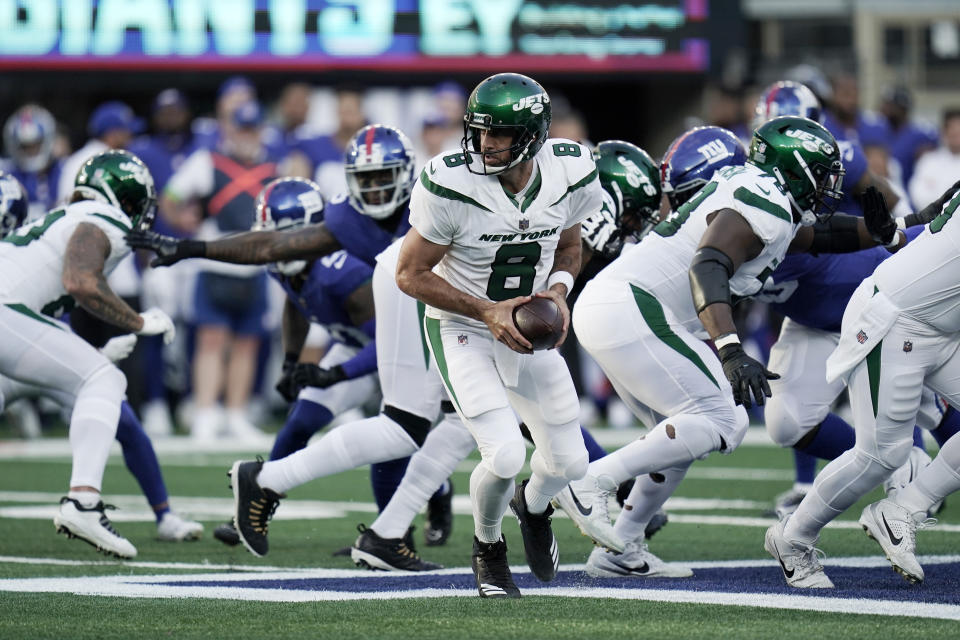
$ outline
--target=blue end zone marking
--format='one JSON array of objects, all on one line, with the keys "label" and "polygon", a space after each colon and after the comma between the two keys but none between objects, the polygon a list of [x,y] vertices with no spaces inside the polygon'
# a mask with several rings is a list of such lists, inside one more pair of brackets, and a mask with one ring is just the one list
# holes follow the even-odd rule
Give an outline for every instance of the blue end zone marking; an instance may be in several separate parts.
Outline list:
[{"label": "blue end zone marking", "polygon": [[[960,599],[957,588],[960,583],[960,562],[925,566],[926,582],[919,586],[910,585],[888,567],[872,568],[826,567],[827,572],[837,589],[801,590],[787,587],[780,571],[773,567],[696,569],[694,577],[685,579],[646,579],[640,578],[594,579],[581,572],[561,572],[552,583],[542,583],[528,573],[516,574],[514,578],[520,589],[535,589],[539,587],[598,587],[628,589],[657,589],[714,592],[805,595],[843,599],[897,600],[928,603],[957,604]],[[277,589],[297,591],[338,591],[360,593],[403,591],[414,589],[453,589],[476,590],[473,575],[384,574],[361,579],[347,578],[322,578],[262,579],[235,581],[198,581],[182,580],[159,582],[155,584],[174,586],[253,588]]]}]

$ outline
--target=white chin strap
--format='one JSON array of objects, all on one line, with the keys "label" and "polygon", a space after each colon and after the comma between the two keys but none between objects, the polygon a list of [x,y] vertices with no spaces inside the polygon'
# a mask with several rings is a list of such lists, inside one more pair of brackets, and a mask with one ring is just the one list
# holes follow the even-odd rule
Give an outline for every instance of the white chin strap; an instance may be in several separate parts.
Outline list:
[{"label": "white chin strap", "polygon": [[801,226],[812,226],[817,222],[817,218],[813,211],[802,209],[796,201],[793,195],[787,187],[787,184],[778,167],[773,167],[773,172],[785,192],[793,210],[800,213],[800,222]]}]

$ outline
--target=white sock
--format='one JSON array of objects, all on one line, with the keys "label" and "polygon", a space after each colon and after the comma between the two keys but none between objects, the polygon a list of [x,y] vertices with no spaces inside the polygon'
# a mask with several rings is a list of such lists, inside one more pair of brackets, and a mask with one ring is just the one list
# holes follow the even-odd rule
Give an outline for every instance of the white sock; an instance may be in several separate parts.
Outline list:
[{"label": "white sock", "polygon": [[913,514],[922,513],[924,518],[933,506],[948,495],[960,489],[960,437],[953,436],[943,446],[937,456],[929,465],[922,469],[914,480],[896,494],[894,500]]},{"label": "white sock", "polygon": [[475,449],[473,437],[455,414],[448,414],[428,435],[421,449],[411,457],[409,465],[400,485],[387,505],[370,527],[379,536],[390,539],[402,537],[417,514],[454,471],[459,463]]},{"label": "white sock", "polygon": [[120,371],[111,365],[100,370],[82,385],[77,395],[70,421],[69,436],[73,460],[70,487],[89,486],[99,491],[110,450],[116,434],[120,412],[120,407],[126,387],[126,379]]},{"label": "white sock", "polygon": [[588,454],[584,445],[581,429],[578,420],[561,425],[552,425],[548,428],[531,428],[536,448],[531,456],[530,463],[532,473],[524,491],[524,497],[529,513],[542,514],[547,508],[551,500],[572,481],[582,478],[588,467]]},{"label": "white sock", "polygon": [[645,436],[590,464],[588,473],[596,477],[607,476],[617,485],[631,478],[673,467],[686,466],[712,452],[720,449],[721,441],[718,431],[711,420],[705,416],[694,414],[680,414],[666,419],[657,425]]},{"label": "white sock", "polygon": [[473,507],[476,537],[483,543],[494,543],[500,540],[502,519],[515,489],[514,478],[501,478],[490,471],[485,462],[481,461],[471,474],[470,491]]},{"label": "white sock", "polygon": [[257,480],[260,486],[282,494],[311,480],[370,464],[405,457],[415,452],[417,448],[410,436],[395,422],[381,413],[374,417],[342,425],[336,428],[311,445],[282,459],[264,463]]},{"label": "white sock", "polygon": [[616,532],[624,542],[643,539],[645,529],[654,514],[660,509],[682,480],[690,465],[683,467],[674,467],[638,477],[614,526]]},{"label": "white sock", "polygon": [[67,497],[75,500],[80,503],[80,505],[86,508],[93,508],[100,500],[102,495],[98,492],[90,491],[69,491]]},{"label": "white sock", "polygon": [[856,447],[845,452],[826,466],[817,476],[813,487],[787,521],[784,528],[784,535],[789,540],[806,544],[813,544],[817,539],[822,528],[882,482],[893,470],[887,469],[871,458],[859,452]]}]

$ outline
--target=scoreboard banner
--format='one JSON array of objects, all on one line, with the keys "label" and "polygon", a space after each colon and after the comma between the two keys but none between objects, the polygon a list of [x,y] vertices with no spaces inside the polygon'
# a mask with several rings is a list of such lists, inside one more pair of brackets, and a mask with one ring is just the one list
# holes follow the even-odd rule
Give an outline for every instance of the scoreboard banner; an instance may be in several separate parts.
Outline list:
[{"label": "scoreboard banner", "polygon": [[357,69],[391,71],[467,72],[509,67],[521,71],[592,73],[632,71],[702,73],[708,69],[710,52],[706,35],[710,19],[709,0],[661,0],[657,3],[628,0],[0,0],[0,70],[84,69],[291,70]]}]

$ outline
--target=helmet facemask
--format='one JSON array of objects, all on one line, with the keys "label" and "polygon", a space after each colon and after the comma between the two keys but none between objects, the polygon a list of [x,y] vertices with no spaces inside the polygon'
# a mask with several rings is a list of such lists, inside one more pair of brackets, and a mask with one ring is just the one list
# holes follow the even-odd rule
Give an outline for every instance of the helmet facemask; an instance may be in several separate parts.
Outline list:
[{"label": "helmet facemask", "polygon": [[386,162],[375,168],[361,168],[349,165],[346,169],[346,176],[350,203],[364,214],[376,219],[386,219],[404,202],[409,198],[409,187],[403,187],[410,182],[401,174],[408,169],[402,162]]},{"label": "helmet facemask", "polygon": [[[498,175],[530,159],[532,147],[536,140],[535,136],[523,126],[491,125],[492,116],[476,113],[468,113],[464,118],[464,135],[461,141],[461,146],[465,155],[468,171],[480,175]],[[482,132],[489,132],[496,135],[511,134],[511,144],[507,147],[490,151],[482,151]],[[498,155],[503,153],[509,153],[509,160],[501,165],[488,165],[485,161],[485,157]]]},{"label": "helmet facemask", "polygon": [[791,204],[801,215],[801,225],[807,226],[826,221],[834,214],[842,198],[842,182],[845,171],[841,162],[835,159],[828,168],[824,163],[816,162],[808,164],[797,150],[793,150],[792,154],[801,175],[788,168],[773,167],[773,173],[783,187]]}]

